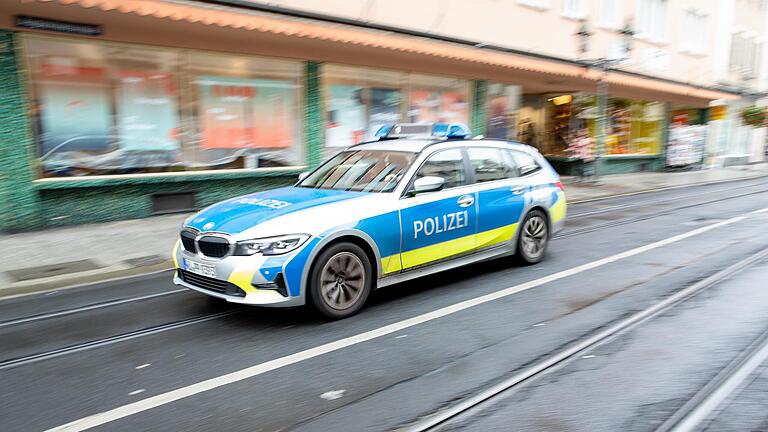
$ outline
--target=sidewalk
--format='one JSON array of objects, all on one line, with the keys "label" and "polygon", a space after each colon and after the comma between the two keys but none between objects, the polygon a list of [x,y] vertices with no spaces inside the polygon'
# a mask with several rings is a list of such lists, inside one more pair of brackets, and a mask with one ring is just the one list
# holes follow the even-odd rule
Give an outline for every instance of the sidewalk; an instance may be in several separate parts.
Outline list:
[{"label": "sidewalk", "polygon": [[[144,219],[52,229],[42,231],[7,235],[0,235],[0,249],[3,257],[0,261],[0,297],[4,296],[58,289],[63,287],[165,270],[172,268],[171,253],[180,225],[189,214],[178,214]],[[577,178],[563,177],[569,203],[617,195],[667,188],[768,176],[768,163],[679,173],[640,173],[602,176],[600,184],[580,183]]]}]

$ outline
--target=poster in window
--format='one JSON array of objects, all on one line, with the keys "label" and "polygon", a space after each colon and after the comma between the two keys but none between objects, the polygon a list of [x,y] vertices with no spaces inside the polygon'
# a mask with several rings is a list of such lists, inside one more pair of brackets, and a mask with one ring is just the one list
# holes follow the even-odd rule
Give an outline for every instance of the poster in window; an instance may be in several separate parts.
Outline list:
[{"label": "poster in window", "polygon": [[466,98],[464,94],[460,92],[449,91],[413,90],[410,95],[410,104],[408,112],[409,121],[413,123],[452,122],[457,122],[466,123],[468,118],[468,108]]},{"label": "poster in window", "polygon": [[294,124],[296,86],[291,80],[249,79],[214,76],[202,76],[196,81],[199,90],[200,110],[200,120],[202,136],[201,147],[205,149],[237,149],[248,148],[277,149],[291,147],[294,141],[294,132],[296,128]]},{"label": "poster in window", "polygon": [[326,132],[326,147],[347,147],[363,141],[365,137],[367,123],[366,112],[365,89],[359,86],[347,85],[330,85],[328,99],[328,110]]},{"label": "poster in window", "polygon": [[161,72],[139,71],[121,71],[119,74],[118,107],[117,111],[120,143],[120,149],[128,151],[162,151],[175,150],[179,149],[178,124],[179,124],[175,75]]},{"label": "poster in window", "polygon": [[400,123],[401,119],[401,99],[400,90],[395,88],[376,88],[371,88],[371,95],[368,119],[368,137],[372,138],[378,129],[384,125],[391,124]]},{"label": "poster in window", "polygon": [[112,142],[109,90],[106,81],[105,69],[92,67],[81,67],[63,64],[45,64],[41,66],[37,90],[38,98],[32,101],[32,109],[40,139],[40,154],[44,159],[53,155],[68,152],[103,152],[108,150]]}]

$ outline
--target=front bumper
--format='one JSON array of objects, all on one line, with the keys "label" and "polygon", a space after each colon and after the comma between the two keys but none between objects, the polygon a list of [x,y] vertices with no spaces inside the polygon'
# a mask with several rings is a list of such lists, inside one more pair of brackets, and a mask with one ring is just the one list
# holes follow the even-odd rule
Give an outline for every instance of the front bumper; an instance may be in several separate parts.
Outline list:
[{"label": "front bumper", "polygon": [[[174,252],[174,262],[176,269],[173,280],[174,284],[185,287],[210,296],[220,298],[232,303],[281,307],[299,306],[304,304],[304,299],[302,281],[304,277],[287,277],[286,271],[296,272],[296,268],[303,269],[305,263],[296,263],[304,257],[300,252],[303,248],[289,254],[269,257],[261,256],[229,256],[222,259],[216,259],[206,258],[187,251],[177,242]],[[232,295],[222,292],[209,289],[203,284],[198,284],[180,277],[179,270],[184,268],[185,259],[215,267],[216,280],[236,286],[239,290],[239,295]],[[277,289],[262,289],[258,287],[273,286],[278,278],[282,279],[282,284],[289,280],[290,285],[283,290]]]}]

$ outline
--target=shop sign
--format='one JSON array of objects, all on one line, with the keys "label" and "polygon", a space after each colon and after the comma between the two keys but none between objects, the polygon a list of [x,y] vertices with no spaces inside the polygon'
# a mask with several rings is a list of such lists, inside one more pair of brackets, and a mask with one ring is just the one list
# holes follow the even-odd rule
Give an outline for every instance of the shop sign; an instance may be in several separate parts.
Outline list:
[{"label": "shop sign", "polygon": [[63,21],[53,20],[22,15],[15,16],[15,26],[17,27],[38,30],[81,35],[86,36],[102,36],[102,26],[98,25]]}]

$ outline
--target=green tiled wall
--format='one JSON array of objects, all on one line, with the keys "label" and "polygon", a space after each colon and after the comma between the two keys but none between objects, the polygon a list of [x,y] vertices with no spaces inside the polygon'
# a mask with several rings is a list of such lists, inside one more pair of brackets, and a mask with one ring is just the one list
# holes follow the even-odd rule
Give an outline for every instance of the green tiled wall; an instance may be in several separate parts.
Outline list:
[{"label": "green tiled wall", "polygon": [[323,118],[323,108],[321,87],[320,82],[321,64],[313,61],[306,61],[305,66],[304,89],[304,133],[305,141],[308,157],[308,165],[313,168],[321,162],[323,158],[323,133],[324,129]]},{"label": "green tiled wall", "polygon": [[299,171],[293,171],[265,176],[248,177],[223,175],[216,177],[214,173],[208,178],[172,182],[164,181],[129,184],[115,184],[109,180],[100,185],[80,185],[74,184],[69,187],[63,183],[38,184],[38,191],[41,201],[42,225],[47,226],[58,226],[97,222],[104,222],[147,217],[152,215],[152,194],[172,192],[196,192],[197,206],[201,208],[231,197],[287,185],[295,183]]},{"label": "green tiled wall", "polygon": [[471,115],[471,123],[470,127],[473,135],[486,135],[487,119],[487,82],[484,80],[473,80],[472,85],[473,92],[472,96]]},{"label": "green tiled wall", "polygon": [[14,32],[0,30],[0,231],[7,231],[29,229],[39,226],[39,202],[31,183],[34,177],[32,166],[32,142],[29,123],[26,113],[24,86],[21,80],[20,65],[18,52],[19,48],[18,40]]}]

